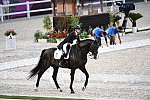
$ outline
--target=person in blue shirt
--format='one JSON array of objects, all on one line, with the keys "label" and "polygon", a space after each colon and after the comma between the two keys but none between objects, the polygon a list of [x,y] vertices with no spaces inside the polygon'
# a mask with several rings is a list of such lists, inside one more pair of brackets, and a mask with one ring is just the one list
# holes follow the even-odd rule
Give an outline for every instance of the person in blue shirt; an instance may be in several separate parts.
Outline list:
[{"label": "person in blue shirt", "polygon": [[99,27],[98,25],[95,29],[94,28],[92,32],[94,37],[94,38],[98,43],[99,46],[102,46],[101,41],[101,37],[104,37],[105,39],[106,44],[108,47],[107,39],[107,35],[105,31],[103,29],[99,28]]},{"label": "person in blue shirt", "polygon": [[119,34],[122,30],[123,29],[120,25],[118,28],[113,26],[111,27],[110,27],[106,30],[106,34],[107,33],[110,40],[110,45],[112,45],[116,44],[115,39],[116,33],[118,36],[118,38],[121,45],[121,39]]}]

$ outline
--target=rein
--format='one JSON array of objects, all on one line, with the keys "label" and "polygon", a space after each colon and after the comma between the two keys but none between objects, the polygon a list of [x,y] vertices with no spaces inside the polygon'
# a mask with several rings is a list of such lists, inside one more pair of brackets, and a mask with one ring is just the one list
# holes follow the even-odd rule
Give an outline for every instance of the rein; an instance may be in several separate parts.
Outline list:
[{"label": "rein", "polygon": [[[94,59],[94,53],[93,55],[90,51],[88,54],[88,56],[90,59]],[[99,56],[98,54],[96,60],[100,57]]]}]

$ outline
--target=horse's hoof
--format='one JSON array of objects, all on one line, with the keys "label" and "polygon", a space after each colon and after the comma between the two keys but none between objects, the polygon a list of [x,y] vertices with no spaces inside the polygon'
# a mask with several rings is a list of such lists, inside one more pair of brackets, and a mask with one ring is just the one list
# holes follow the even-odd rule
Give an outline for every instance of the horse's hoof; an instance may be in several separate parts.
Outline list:
[{"label": "horse's hoof", "polygon": [[72,91],[71,90],[71,94],[74,94],[76,92]]},{"label": "horse's hoof", "polygon": [[61,88],[60,91],[61,92],[62,92]]},{"label": "horse's hoof", "polygon": [[61,92],[63,91],[59,88],[57,89]]},{"label": "horse's hoof", "polygon": [[86,86],[82,87],[82,91],[83,91],[87,88],[84,87]]},{"label": "horse's hoof", "polygon": [[36,88],[33,90],[36,92],[38,92],[38,89]]}]

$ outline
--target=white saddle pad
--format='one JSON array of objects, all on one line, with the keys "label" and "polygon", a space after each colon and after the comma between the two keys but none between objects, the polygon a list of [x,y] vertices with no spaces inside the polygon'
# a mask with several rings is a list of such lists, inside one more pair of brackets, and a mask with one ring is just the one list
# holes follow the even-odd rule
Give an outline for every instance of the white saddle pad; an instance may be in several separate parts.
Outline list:
[{"label": "white saddle pad", "polygon": [[[60,59],[62,54],[63,54],[62,50],[57,49],[56,51],[55,49],[54,55],[54,59]],[[68,59],[69,58],[69,54],[68,53],[67,57],[63,58],[65,59]]]},{"label": "white saddle pad", "polygon": [[60,59],[60,58],[62,54],[62,50],[57,49],[56,51],[55,49],[54,55],[54,59]]}]

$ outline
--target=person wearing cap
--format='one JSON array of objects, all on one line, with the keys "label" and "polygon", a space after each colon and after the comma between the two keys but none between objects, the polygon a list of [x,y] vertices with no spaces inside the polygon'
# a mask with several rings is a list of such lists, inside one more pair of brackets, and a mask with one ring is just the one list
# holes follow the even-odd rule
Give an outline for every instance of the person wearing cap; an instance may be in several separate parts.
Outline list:
[{"label": "person wearing cap", "polygon": [[115,39],[116,33],[118,36],[119,42],[121,45],[121,39],[119,33],[123,31],[122,30],[123,28],[121,26],[117,27],[113,26],[111,27],[110,25],[109,27],[106,31],[106,33],[107,33],[110,40],[110,45],[114,45],[115,44],[116,45]]},{"label": "person wearing cap", "polygon": [[[75,27],[74,25],[74,31],[68,34],[68,35],[57,47],[58,49],[63,51],[63,53],[60,59],[59,65],[62,66],[65,62],[64,57],[67,57],[68,54],[70,49],[70,43],[71,45],[76,38],[77,40],[77,44],[79,47],[80,41],[80,39],[78,34],[79,34],[81,30],[80,25],[76,25]],[[63,49],[64,44],[66,44],[67,42],[66,51],[64,50]]]},{"label": "person wearing cap", "polygon": [[102,47],[101,41],[101,37],[104,37],[105,39],[106,44],[108,47],[107,39],[107,35],[105,31],[101,28],[98,27],[100,26],[96,26],[96,28],[92,31],[94,38],[98,43],[98,45]]}]

